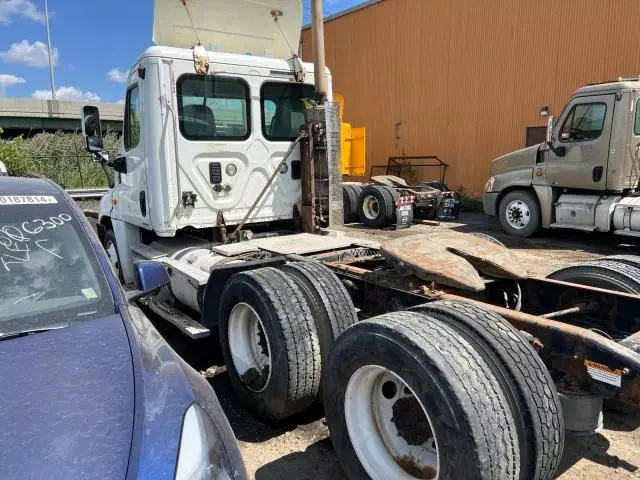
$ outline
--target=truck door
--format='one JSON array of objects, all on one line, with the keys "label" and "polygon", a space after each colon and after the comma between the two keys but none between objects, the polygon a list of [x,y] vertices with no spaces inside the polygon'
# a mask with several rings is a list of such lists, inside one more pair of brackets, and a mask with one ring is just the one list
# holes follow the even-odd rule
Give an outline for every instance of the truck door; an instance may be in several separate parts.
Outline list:
[{"label": "truck door", "polygon": [[118,208],[122,219],[130,223],[140,226],[150,226],[147,204],[146,175],[142,121],[143,117],[143,95],[138,80],[137,74],[134,74],[127,89],[125,105],[125,116],[123,136],[123,154],[127,160],[127,173],[119,175],[119,184],[114,195],[118,202]]},{"label": "truck door", "polygon": [[[574,98],[565,109],[554,128],[553,145],[556,152],[560,146],[565,148],[565,156],[560,156],[549,150],[543,158],[546,164],[545,174],[548,184],[559,187],[594,190],[606,190],[606,176],[613,116],[615,105],[615,94]],[[538,168],[538,172],[544,171]]]}]

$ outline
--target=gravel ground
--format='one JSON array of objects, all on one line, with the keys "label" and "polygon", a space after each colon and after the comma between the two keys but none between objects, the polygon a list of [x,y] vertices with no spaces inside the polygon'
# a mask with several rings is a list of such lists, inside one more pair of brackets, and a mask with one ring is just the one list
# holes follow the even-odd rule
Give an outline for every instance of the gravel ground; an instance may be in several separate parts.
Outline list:
[{"label": "gravel ground", "polygon": [[[251,477],[258,480],[309,479],[342,479],[344,475],[331,446],[328,430],[319,411],[309,413],[278,426],[266,424],[244,410],[231,388],[223,367],[211,368],[211,352],[216,352],[215,344],[210,340],[199,341],[196,349],[192,342],[185,342],[175,331],[155,322],[168,340],[194,367],[203,371],[208,369],[208,374],[239,441],[242,453]],[[502,234],[494,221],[478,215],[463,215],[461,223],[433,227],[417,225],[408,230],[399,232],[366,230],[357,226],[344,228],[351,235],[378,240],[446,228],[467,232],[480,231],[494,235],[515,251],[531,275],[543,276],[565,266],[615,253],[637,253],[637,246],[620,244],[620,237],[565,231],[552,231],[534,239],[513,239]],[[640,479],[640,415],[625,415],[605,411],[605,428],[599,435],[583,438],[568,438],[559,474],[560,479]],[[221,364],[219,357],[215,363]]]}]

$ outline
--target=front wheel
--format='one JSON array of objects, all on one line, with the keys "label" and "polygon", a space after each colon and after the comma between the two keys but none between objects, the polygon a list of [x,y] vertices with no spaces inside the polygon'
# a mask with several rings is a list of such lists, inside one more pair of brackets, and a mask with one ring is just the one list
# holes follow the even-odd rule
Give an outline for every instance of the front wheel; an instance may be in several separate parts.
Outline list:
[{"label": "front wheel", "polygon": [[124,278],[121,266],[118,247],[117,248],[116,238],[113,229],[108,229],[105,234],[103,241],[103,245],[110,263],[114,269],[117,274],[118,278],[123,285],[124,283]]},{"label": "front wheel", "polygon": [[533,193],[523,190],[517,190],[509,193],[501,200],[499,207],[499,219],[502,227],[505,232],[513,236],[522,237],[529,237],[535,234],[540,229],[541,223],[541,218],[540,207],[537,199]]}]

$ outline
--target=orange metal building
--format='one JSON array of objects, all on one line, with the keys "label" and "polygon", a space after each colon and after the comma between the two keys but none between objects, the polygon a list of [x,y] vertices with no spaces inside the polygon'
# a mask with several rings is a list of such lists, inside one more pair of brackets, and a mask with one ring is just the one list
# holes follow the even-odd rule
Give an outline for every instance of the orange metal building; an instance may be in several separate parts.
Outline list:
[{"label": "orange metal building", "polygon": [[[543,106],[549,106],[551,114],[558,115],[573,91],[581,85],[640,74],[640,0],[381,0],[369,2],[347,13],[327,19],[325,26],[327,63],[332,72],[335,91],[346,97],[345,117],[351,124],[367,127],[367,165],[385,165],[390,155],[437,155],[450,165],[446,180],[452,188],[464,187],[469,194],[480,195],[489,174],[490,162],[496,157],[525,146],[528,127],[545,126],[547,120],[539,114]],[[311,28],[303,30],[302,44],[304,60],[312,60]],[[420,172],[422,177],[437,177],[435,172]],[[542,128],[528,133],[541,135]]]}]

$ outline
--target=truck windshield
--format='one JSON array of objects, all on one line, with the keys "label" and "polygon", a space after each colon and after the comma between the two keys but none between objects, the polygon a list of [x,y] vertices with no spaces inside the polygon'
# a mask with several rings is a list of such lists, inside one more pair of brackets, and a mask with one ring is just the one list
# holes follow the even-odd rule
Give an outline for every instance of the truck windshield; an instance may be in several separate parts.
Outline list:
[{"label": "truck windshield", "polygon": [[315,90],[313,86],[290,83],[274,82],[264,83],[261,92],[261,106],[263,135],[266,139],[274,141],[294,141],[298,135],[300,128],[306,121],[305,110],[310,107],[315,95]]},{"label": "truck windshield", "polygon": [[115,305],[107,283],[96,256],[76,216],[62,199],[52,196],[8,197],[0,195],[0,332],[7,333],[27,329],[74,323],[115,314]]}]

